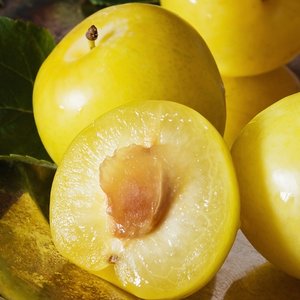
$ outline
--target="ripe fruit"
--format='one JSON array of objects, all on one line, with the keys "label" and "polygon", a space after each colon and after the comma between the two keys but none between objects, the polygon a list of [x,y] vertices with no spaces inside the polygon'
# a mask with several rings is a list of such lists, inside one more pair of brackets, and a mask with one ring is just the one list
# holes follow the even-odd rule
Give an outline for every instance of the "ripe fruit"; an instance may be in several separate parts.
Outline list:
[{"label": "ripe fruit", "polygon": [[300,92],[280,100],[257,115],[243,130],[233,145],[231,151],[237,174],[241,198],[241,229],[252,245],[268,260],[280,269],[293,276],[300,279],[300,240],[299,236],[300,220],[300,141],[299,137],[300,125]]},{"label": "ripe fruit", "polygon": [[239,225],[239,201],[237,184],[231,157],[225,142],[215,128],[201,115],[190,108],[174,102],[153,100],[133,102],[112,110],[101,116],[85,129],[73,140],[58,168],[52,187],[50,207],[50,221],[53,240],[59,252],[71,261],[92,273],[143,299],[180,299],[193,293],[210,281],[223,263],[233,244]]},{"label": "ripe fruit", "polygon": [[294,73],[286,67],[282,67],[267,73],[254,76],[242,77],[222,77],[226,93],[226,104],[227,116],[224,137],[227,144],[230,148],[238,135],[247,123],[249,122],[261,111],[277,101],[287,96],[300,91],[300,81]]},{"label": "ripe fruit", "polygon": [[161,0],[161,5],[166,8],[180,15],[193,25],[199,32],[207,43],[217,63],[221,74],[227,76],[249,76],[264,73],[275,69],[286,64],[299,54],[300,50],[300,41],[299,37],[300,23],[299,12],[300,14],[300,1],[296,0],[263,1],[249,0],[240,1],[237,5],[236,0],[222,1],[209,1],[199,0],[195,1],[183,0]]},{"label": "ripe fruit", "polygon": [[[100,115],[109,110],[130,101],[147,100],[173,100],[188,105],[203,114],[222,134],[224,133],[226,112],[223,87],[220,75],[214,60],[204,41],[195,29],[176,15],[156,5],[136,3],[130,3],[111,7],[100,10],[86,19],[77,26],[59,43],[40,68],[34,85],[33,104],[35,120],[42,142],[52,159],[59,164],[63,154],[70,143],[78,133]],[[95,25],[98,29],[98,37],[95,48],[90,49],[85,36],[86,32],[91,25]]]}]

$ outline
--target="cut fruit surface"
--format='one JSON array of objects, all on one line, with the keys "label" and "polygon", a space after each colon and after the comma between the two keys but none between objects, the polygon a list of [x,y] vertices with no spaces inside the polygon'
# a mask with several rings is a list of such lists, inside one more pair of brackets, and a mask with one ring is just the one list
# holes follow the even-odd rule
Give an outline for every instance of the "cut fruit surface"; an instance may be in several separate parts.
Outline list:
[{"label": "cut fruit surface", "polygon": [[51,192],[50,215],[51,230],[54,242],[60,253],[84,269],[103,278],[140,298],[149,299],[180,299],[193,293],[205,285],[217,272],[226,258],[233,244],[239,225],[239,197],[236,178],[229,150],[221,136],[217,131],[202,115],[188,107],[174,102],[154,100],[134,102],[112,110],[98,118],[77,136],[68,149],[56,173]]}]

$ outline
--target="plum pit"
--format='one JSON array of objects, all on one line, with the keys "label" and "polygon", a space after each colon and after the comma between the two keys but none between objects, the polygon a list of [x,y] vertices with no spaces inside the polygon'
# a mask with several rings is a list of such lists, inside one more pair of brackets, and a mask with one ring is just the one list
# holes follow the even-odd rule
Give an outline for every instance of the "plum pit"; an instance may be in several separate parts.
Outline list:
[{"label": "plum pit", "polygon": [[168,177],[163,167],[162,161],[158,154],[157,147],[153,146],[149,148],[139,145],[133,144],[129,146],[117,149],[112,157],[108,157],[100,164],[100,186],[107,196],[107,214],[112,218],[112,232],[116,237],[128,239],[142,236],[150,232],[154,229],[165,214],[169,206],[171,190]]}]

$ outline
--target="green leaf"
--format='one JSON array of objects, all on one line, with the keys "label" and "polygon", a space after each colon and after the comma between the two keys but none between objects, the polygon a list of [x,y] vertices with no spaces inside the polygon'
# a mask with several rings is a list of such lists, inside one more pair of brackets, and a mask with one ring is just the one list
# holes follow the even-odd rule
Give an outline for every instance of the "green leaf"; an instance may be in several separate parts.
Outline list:
[{"label": "green leaf", "polygon": [[38,134],[34,119],[32,105],[32,95],[34,82],[38,71],[45,58],[48,56],[55,46],[55,42],[49,31],[43,28],[39,28],[31,22],[25,23],[19,20],[15,21],[5,17],[0,17],[0,100],[0,155],[16,154],[32,156],[39,159],[51,160],[44,147]]},{"label": "green leaf", "polygon": [[49,202],[50,192],[54,175],[56,170],[56,165],[46,161],[42,161],[28,156],[10,155],[12,156],[0,156],[0,220],[8,208],[7,204],[13,204],[14,201],[9,201],[4,204],[3,199],[4,194],[11,199],[15,199],[16,195],[20,195],[24,193],[28,192],[40,209],[46,219],[49,220]]},{"label": "green leaf", "polygon": [[127,3],[138,2],[154,4],[158,4],[161,2],[158,0],[133,0],[129,1],[123,0],[90,0],[92,4],[97,5],[111,6],[114,5]]}]

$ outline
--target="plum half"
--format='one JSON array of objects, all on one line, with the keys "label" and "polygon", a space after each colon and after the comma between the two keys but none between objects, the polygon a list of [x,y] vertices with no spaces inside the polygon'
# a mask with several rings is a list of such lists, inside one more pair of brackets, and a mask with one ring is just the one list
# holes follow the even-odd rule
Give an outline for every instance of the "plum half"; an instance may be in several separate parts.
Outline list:
[{"label": "plum half", "polygon": [[212,279],[225,260],[232,246],[240,224],[239,214],[240,210],[237,180],[229,151],[222,137],[209,121],[196,111],[184,105],[169,101],[148,100],[130,103],[112,110],[98,118],[81,132],[72,142],[57,170],[52,186],[50,206],[50,221],[52,236],[58,251],[72,262],[84,269],[143,299],[180,299],[197,291]]}]

